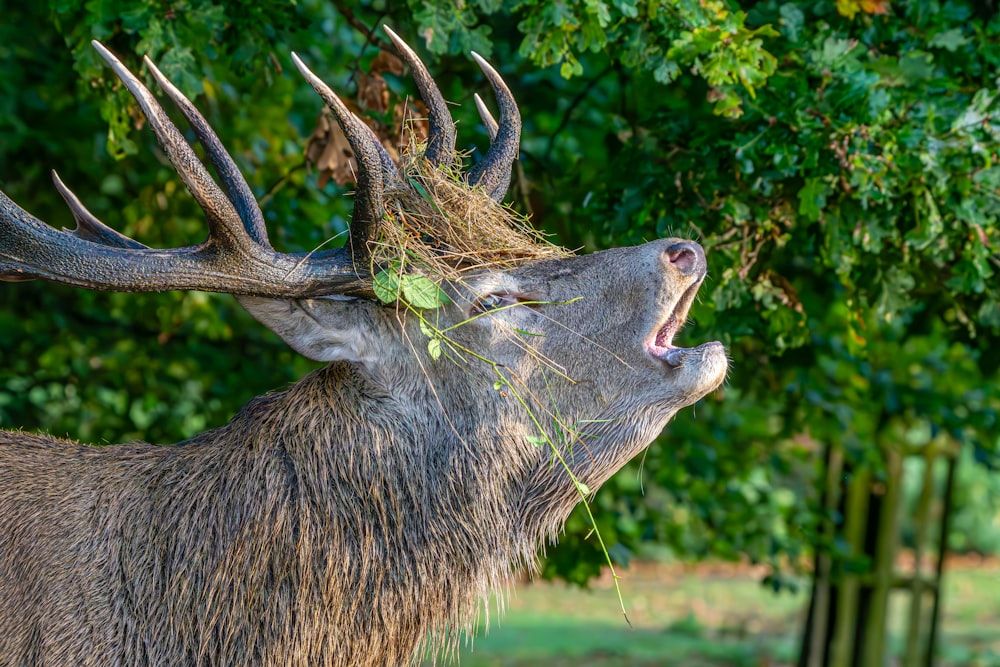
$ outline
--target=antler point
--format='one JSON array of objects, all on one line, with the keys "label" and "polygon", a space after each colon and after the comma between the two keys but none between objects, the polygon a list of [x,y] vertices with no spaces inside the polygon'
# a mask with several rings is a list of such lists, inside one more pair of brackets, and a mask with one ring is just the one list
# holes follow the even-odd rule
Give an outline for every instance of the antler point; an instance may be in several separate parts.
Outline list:
[{"label": "antler point", "polygon": [[96,39],[91,41],[92,45],[101,57],[110,64],[114,65],[118,60],[116,56],[100,42]]}]

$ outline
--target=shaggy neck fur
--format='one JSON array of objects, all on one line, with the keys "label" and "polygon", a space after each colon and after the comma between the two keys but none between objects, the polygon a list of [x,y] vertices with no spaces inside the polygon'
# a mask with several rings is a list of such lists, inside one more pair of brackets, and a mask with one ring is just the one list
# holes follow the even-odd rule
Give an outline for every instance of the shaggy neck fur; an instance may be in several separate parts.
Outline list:
[{"label": "shaggy neck fur", "polygon": [[[519,510],[530,453],[494,420],[487,425],[458,409],[428,410],[435,398],[387,391],[350,364],[336,364],[310,375],[287,392],[257,398],[227,425],[174,448],[136,447],[133,458],[147,461],[142,472],[130,461],[130,479],[114,477],[132,492],[123,494],[107,481],[104,496],[95,503],[94,549],[109,548],[107,576],[121,585],[118,591],[98,583],[92,595],[113,595],[112,605],[123,610],[126,624],[95,629],[108,635],[100,644],[125,647],[124,654],[107,657],[143,664],[215,663],[385,666],[409,664],[420,647],[434,653],[451,650],[490,589],[496,589],[535,553],[539,537],[526,536]],[[423,414],[415,413],[409,403],[425,406]]]}]

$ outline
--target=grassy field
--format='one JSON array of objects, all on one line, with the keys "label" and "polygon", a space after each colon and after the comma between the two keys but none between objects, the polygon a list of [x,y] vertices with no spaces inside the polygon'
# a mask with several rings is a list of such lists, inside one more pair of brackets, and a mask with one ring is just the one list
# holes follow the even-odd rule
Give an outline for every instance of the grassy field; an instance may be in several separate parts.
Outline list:
[{"label": "grassy field", "polygon": [[[808,592],[774,594],[760,585],[761,570],[727,564],[691,566],[637,565],[622,573],[622,587],[631,627],[624,620],[610,581],[600,581],[589,590],[548,583],[526,583],[518,586],[500,623],[491,609],[491,627],[460,653],[462,667],[721,667],[783,667],[794,664]],[[942,637],[942,667],[1000,667],[1000,568],[996,564],[961,564],[947,574]],[[895,637],[901,637],[904,629],[903,596],[898,596],[890,623]]]}]

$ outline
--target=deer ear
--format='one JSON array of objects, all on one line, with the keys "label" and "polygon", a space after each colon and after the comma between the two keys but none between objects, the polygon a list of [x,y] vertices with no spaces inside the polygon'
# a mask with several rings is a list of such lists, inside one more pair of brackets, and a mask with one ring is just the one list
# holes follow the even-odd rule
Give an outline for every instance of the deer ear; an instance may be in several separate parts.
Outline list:
[{"label": "deer ear", "polygon": [[240,303],[253,317],[277,334],[292,348],[307,358],[319,361],[349,361],[367,364],[373,363],[379,356],[379,350],[385,347],[378,342],[385,326],[377,305],[365,300],[341,296],[294,299],[276,299],[248,296],[237,296]]}]

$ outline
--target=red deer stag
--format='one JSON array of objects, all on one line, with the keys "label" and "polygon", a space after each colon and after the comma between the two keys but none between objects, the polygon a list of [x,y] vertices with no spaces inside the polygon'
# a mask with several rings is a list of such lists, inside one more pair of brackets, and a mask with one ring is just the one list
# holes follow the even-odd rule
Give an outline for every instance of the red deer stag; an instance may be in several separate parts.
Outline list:
[{"label": "red deer stag", "polygon": [[[57,230],[33,217],[0,192],[0,278],[9,281],[36,279],[112,291],[203,290],[233,294],[261,322],[308,358],[331,362],[286,390],[255,398],[227,424],[170,447],[139,443],[97,448],[34,433],[0,432],[0,662],[24,665],[324,665],[378,667],[414,664],[423,655],[446,655],[477,617],[485,598],[521,568],[532,566],[543,543],[556,537],[573,505],[651,443],[674,414],[719,386],[727,371],[726,353],[718,341],[683,349],[672,344],[707,270],[703,249],[693,242],[673,238],[581,256],[541,248],[492,262],[449,260],[450,244],[432,238],[424,252],[454,269],[440,280],[440,307],[424,307],[403,292],[393,305],[375,297],[386,259],[376,253],[385,231],[416,215],[406,207],[426,197],[406,197],[415,180],[434,181],[462,196],[429,207],[443,216],[469,210],[486,218],[499,211],[518,149],[521,117],[510,92],[495,70],[474,54],[498,98],[499,123],[483,115],[493,140],[485,158],[463,177],[452,176],[456,130],[440,92],[413,51],[389,33],[410,67],[428,110],[430,136],[423,153],[396,166],[369,127],[293,54],[294,62],[335,116],[356,156],[358,184],[348,246],[305,254],[282,254],[269,244],[262,214],[247,183],[201,113],[146,59],[148,71],[189,122],[219,180],[213,179],[150,92],[103,45],[93,45],[135,97],[173,166],[206,215],[209,238],[197,246],[161,250],[147,247],[106,227],[54,176],[55,184],[77,221],[75,230]],[[411,275],[397,263],[397,283]]]}]

